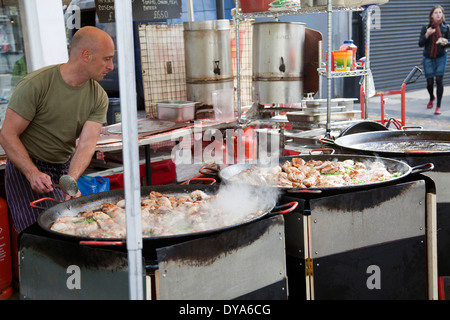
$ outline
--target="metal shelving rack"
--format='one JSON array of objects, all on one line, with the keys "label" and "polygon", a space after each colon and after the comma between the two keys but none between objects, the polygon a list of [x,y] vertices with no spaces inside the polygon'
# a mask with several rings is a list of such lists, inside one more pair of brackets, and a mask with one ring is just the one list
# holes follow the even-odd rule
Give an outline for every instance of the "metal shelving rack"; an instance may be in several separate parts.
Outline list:
[{"label": "metal shelving rack", "polygon": [[[326,72],[319,72],[319,74],[326,77],[327,81],[327,113],[326,136],[328,139],[331,135],[331,83],[332,79],[337,78],[341,78],[355,76],[364,76],[364,84],[367,89],[367,77],[369,73],[369,46],[370,48],[369,42],[370,18],[367,19],[368,22],[366,26],[366,44],[365,48],[366,54],[366,62],[364,65],[364,69],[360,70],[345,72],[331,72],[331,64],[327,62],[327,67]],[[332,36],[332,12],[333,14],[332,0],[328,0],[327,3],[327,19],[328,17],[327,35],[328,50],[327,55],[327,61],[331,61],[331,52],[333,47]],[[365,95],[366,103],[367,106],[368,95]],[[367,114],[363,116],[367,119]]]},{"label": "metal shelving rack", "polygon": [[[331,48],[333,47],[332,38],[332,13],[338,11],[361,11],[361,8],[352,8],[337,6],[333,7],[332,0],[327,0],[327,6],[312,7],[282,11],[274,11],[250,13],[242,13],[240,10],[240,0],[235,0],[236,8],[234,14],[234,23],[236,31],[236,51],[240,52],[239,29],[239,23],[241,20],[250,19],[261,17],[272,17],[276,19],[280,16],[319,13],[327,13],[327,27],[328,61],[331,61]],[[369,65],[370,18],[368,15],[366,30],[366,61],[364,65],[364,69],[360,70],[345,72],[337,72],[331,71],[331,67],[328,63],[326,70],[318,70],[319,75],[325,77],[327,80],[327,116],[326,135],[329,136],[331,131],[331,83],[332,79],[349,77],[364,76],[365,87],[367,88],[367,77],[369,73],[370,63]],[[236,57],[237,73],[237,98],[238,122],[242,123],[241,101],[240,76],[240,58],[238,54]],[[368,105],[368,95],[365,95],[365,105]],[[366,113],[365,117],[368,118]]]}]

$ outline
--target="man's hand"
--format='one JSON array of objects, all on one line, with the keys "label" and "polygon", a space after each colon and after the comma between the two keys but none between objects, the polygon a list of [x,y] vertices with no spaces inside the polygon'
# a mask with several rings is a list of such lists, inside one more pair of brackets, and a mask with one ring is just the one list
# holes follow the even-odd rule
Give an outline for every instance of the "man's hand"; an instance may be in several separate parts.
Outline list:
[{"label": "man's hand", "polygon": [[35,170],[37,171],[27,177],[30,183],[31,187],[35,192],[43,194],[45,193],[52,192],[53,190],[52,182],[50,176],[37,170]]},{"label": "man's hand", "polygon": [[76,195],[72,196],[71,196],[67,194],[65,194],[65,201],[66,201],[77,198],[81,197],[81,191],[78,191]]}]

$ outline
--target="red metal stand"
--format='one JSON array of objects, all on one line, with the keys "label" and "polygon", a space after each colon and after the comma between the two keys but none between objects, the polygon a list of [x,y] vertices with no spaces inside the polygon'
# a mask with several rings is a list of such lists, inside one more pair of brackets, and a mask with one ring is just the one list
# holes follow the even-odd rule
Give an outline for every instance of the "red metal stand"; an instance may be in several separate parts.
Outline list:
[{"label": "red metal stand", "polygon": [[[373,120],[380,123],[384,125],[389,122],[392,122],[399,130],[406,125],[405,99],[405,93],[406,83],[402,83],[401,90],[383,91],[376,91],[374,95],[380,96],[381,116],[379,120]],[[385,103],[384,96],[389,95],[394,95],[399,93],[401,96],[401,120],[390,118],[392,119],[385,118]],[[365,111],[365,97],[364,86],[360,86],[360,93],[361,115],[362,119],[364,119]]]},{"label": "red metal stand", "polygon": [[[422,70],[416,66],[415,66],[404,80],[400,90],[384,91],[375,91],[375,95],[380,96],[381,115],[379,120],[373,120],[384,125],[387,124],[386,127],[388,127],[391,122],[399,129],[400,129],[406,125],[406,121],[405,94],[406,85],[416,82],[422,73]],[[385,118],[385,103],[384,96],[389,95],[394,95],[399,93],[401,97],[401,120],[391,118],[391,119]],[[363,120],[365,117],[365,94],[363,85],[361,85],[360,90],[360,94],[361,116]],[[419,71],[418,75],[415,74]]]}]

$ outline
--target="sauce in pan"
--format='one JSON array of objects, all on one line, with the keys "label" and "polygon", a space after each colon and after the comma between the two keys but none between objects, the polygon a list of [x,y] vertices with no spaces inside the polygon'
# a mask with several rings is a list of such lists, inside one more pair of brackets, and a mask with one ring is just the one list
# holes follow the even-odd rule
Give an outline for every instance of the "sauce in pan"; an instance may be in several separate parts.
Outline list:
[{"label": "sauce in pan", "polygon": [[399,142],[385,141],[369,142],[358,144],[352,145],[352,148],[356,149],[372,151],[387,152],[445,152],[450,151],[450,142],[428,141],[417,141],[411,140],[409,141],[403,141]]}]

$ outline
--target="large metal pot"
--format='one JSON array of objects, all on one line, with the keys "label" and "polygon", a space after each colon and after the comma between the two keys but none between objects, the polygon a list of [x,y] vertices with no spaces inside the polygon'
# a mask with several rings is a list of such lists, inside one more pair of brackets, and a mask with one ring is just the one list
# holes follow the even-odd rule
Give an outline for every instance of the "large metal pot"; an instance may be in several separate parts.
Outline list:
[{"label": "large metal pot", "polygon": [[[317,196],[324,196],[325,194],[345,192],[350,192],[359,190],[363,190],[374,187],[393,184],[401,182],[411,174],[416,174],[428,171],[433,170],[434,166],[433,164],[429,163],[417,166],[413,168],[404,162],[392,159],[369,156],[363,156],[343,154],[337,155],[323,155],[304,155],[284,157],[280,157],[279,164],[281,165],[286,161],[291,160],[294,158],[301,158],[306,161],[313,160],[324,161],[328,160],[331,161],[335,160],[339,161],[350,160],[362,162],[371,162],[378,161],[384,163],[387,169],[393,172],[398,172],[400,175],[388,181],[383,181],[367,184],[336,187],[316,188],[286,188],[276,187],[281,191],[292,194],[297,194],[302,197]],[[232,182],[231,178],[254,165],[249,163],[243,163],[229,166],[219,171],[219,175],[222,182],[227,183],[231,183]]]},{"label": "large metal pot", "polygon": [[232,58],[230,24],[229,20],[210,20],[206,21],[184,22],[184,34],[186,69],[186,86],[188,100],[193,101],[197,101],[207,105],[213,105],[212,92],[215,90],[234,88],[234,79],[232,63]]},{"label": "large metal pot", "polygon": [[[37,222],[40,227],[46,231],[58,237],[63,237],[70,240],[81,241],[82,244],[101,244],[105,245],[110,244],[115,245],[119,245],[123,244],[124,239],[96,239],[64,234],[51,230],[52,225],[60,216],[76,216],[79,212],[90,210],[99,210],[101,204],[106,202],[115,203],[124,198],[124,189],[92,194],[60,203],[46,209],[39,216]],[[294,210],[297,204],[291,203],[276,207],[274,203],[262,209],[262,214],[252,219],[229,226],[225,226],[200,232],[167,236],[151,237],[144,237],[143,242],[155,242],[159,244],[163,242],[167,245],[184,241],[244,225],[269,216],[277,214],[283,214]],[[176,195],[187,195],[195,190],[200,190],[210,195],[218,194],[220,186],[214,185],[197,185],[172,185],[150,186],[141,188],[141,195],[144,200],[152,190],[165,194]],[[50,198],[43,198],[42,200],[53,200]],[[36,207],[36,202],[31,205]]]},{"label": "large metal pot", "polygon": [[253,29],[253,100],[262,103],[300,103],[303,97],[304,50],[305,36],[305,25],[302,23],[271,21],[269,22],[259,22],[254,24]]}]

